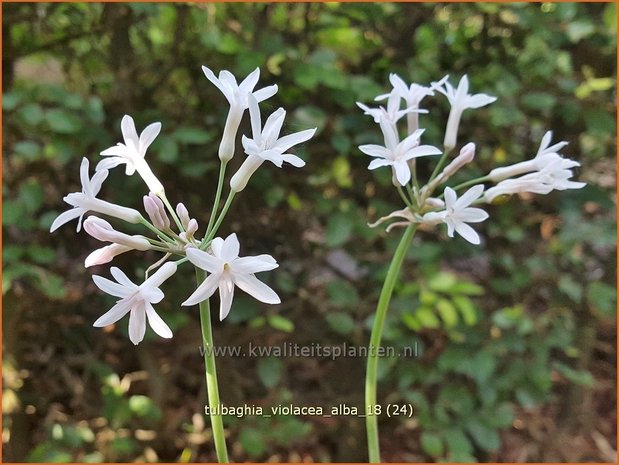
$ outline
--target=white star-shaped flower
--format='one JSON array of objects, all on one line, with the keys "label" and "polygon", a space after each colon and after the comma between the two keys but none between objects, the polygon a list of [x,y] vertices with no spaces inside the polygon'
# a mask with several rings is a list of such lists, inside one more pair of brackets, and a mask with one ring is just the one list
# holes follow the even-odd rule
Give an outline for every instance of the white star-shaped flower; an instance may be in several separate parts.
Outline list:
[{"label": "white star-shaped flower", "polygon": [[87,158],[83,158],[80,167],[80,176],[82,187],[82,192],[71,193],[64,197],[64,201],[73,207],[72,209],[62,213],[55,219],[50,228],[50,232],[54,231],[59,227],[75,218],[79,218],[77,227],[77,231],[80,232],[83,217],[86,212],[92,211],[121,219],[131,223],[135,223],[139,222],[141,218],[141,214],[136,210],[117,205],[101,200],[96,197],[100,190],[103,182],[108,176],[108,170],[102,170],[95,173],[91,179],[89,176],[89,162]]},{"label": "white star-shaped flower", "polygon": [[164,189],[160,182],[153,173],[145,159],[146,150],[153,142],[161,130],[161,122],[156,122],[151,124],[145,128],[139,136],[138,136],[133,118],[128,115],[124,115],[121,121],[121,130],[123,135],[124,143],[120,143],[105,150],[99,154],[105,157],[109,157],[99,162],[95,171],[108,170],[122,164],[126,164],[125,175],[133,175],[136,171],[143,179],[151,191],[158,195],[163,195]]},{"label": "white star-shaped flower", "polygon": [[372,170],[382,166],[392,166],[394,184],[402,186],[406,185],[411,179],[411,173],[408,161],[415,158],[432,155],[438,155],[442,153],[438,148],[428,145],[419,145],[419,140],[424,130],[417,130],[400,142],[396,130],[392,125],[381,119],[380,126],[384,136],[385,146],[382,146],[373,144],[363,145],[359,147],[362,152],[376,158],[370,162],[369,169]]},{"label": "white star-shaped flower", "polygon": [[442,222],[447,224],[449,237],[454,237],[454,231],[458,233],[469,242],[476,245],[480,243],[480,238],[476,231],[466,223],[477,223],[486,220],[489,216],[483,209],[469,207],[471,204],[481,196],[484,190],[484,185],[476,185],[467,190],[459,199],[456,193],[452,188],[448,187],[444,190],[445,206],[445,211],[426,213],[423,217],[422,222],[426,224],[436,224]]},{"label": "white star-shaped flower", "polygon": [[164,297],[164,293],[159,289],[160,285],[177,271],[177,265],[173,262],[168,262],[163,265],[151,276],[139,286],[135,284],[118,268],[112,266],[110,270],[117,283],[95,274],[93,278],[95,284],[103,291],[113,296],[120,297],[116,304],[92,325],[96,327],[103,327],[115,323],[130,312],[128,329],[130,340],[136,345],[143,340],[146,329],[146,321],[157,334],[164,338],[172,338],[172,332],[168,326],[155,311],[152,304],[159,303]]},{"label": "white star-shaped flower", "polygon": [[269,161],[281,168],[284,162],[288,163],[296,167],[303,167],[306,163],[297,156],[286,152],[294,146],[307,141],[315,134],[316,128],[306,130],[279,137],[286,113],[282,107],[278,109],[268,117],[263,128],[258,102],[251,94],[248,99],[252,134],[252,138],[242,136],[242,142],[245,152],[248,156],[239,169],[232,178],[230,184],[233,191],[238,192],[244,189],[250,177],[264,161]]},{"label": "white star-shaped flower", "polygon": [[220,299],[220,321],[227,317],[230,311],[234,294],[234,287],[238,287],[260,301],[269,304],[277,304],[281,302],[277,294],[268,286],[256,278],[254,274],[259,272],[273,270],[279,266],[273,257],[265,254],[257,256],[239,257],[240,244],[234,232],[225,239],[219,238],[213,239],[211,246],[212,254],[195,248],[186,248],[187,259],[196,266],[210,273],[204,281],[182,305],[187,306],[194,305],[211,297],[217,289],[219,289]]}]

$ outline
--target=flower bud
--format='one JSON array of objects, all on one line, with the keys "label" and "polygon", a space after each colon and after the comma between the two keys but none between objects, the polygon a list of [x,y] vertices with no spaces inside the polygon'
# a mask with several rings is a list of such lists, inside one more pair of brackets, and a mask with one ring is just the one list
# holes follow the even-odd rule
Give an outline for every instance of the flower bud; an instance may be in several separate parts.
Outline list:
[{"label": "flower bud", "polygon": [[143,199],[144,207],[154,226],[161,230],[168,229],[170,226],[170,222],[166,212],[165,207],[162,201],[158,196],[151,192],[148,196],[144,196]]},{"label": "flower bud", "polygon": [[444,147],[445,151],[450,151],[456,146],[457,142],[457,135],[461,117],[464,109],[457,106],[452,106],[450,112],[447,124],[444,140]]},{"label": "flower bud", "polygon": [[176,208],[176,212],[180,219],[181,223],[185,229],[187,229],[189,221],[190,221],[189,213],[187,209],[184,205],[183,203],[178,203]]},{"label": "flower bud", "polygon": [[83,193],[70,193],[62,199],[69,204],[76,207],[82,208],[86,211],[91,211],[113,217],[135,224],[139,223],[142,218],[140,212],[134,209],[121,206],[102,200],[95,198],[85,198]]},{"label": "flower bud", "polygon": [[97,249],[87,256],[85,260],[84,264],[86,268],[91,266],[100,265],[108,263],[116,256],[133,249],[131,247],[114,243],[110,245]]},{"label": "flower bud", "polygon": [[142,236],[137,235],[131,236],[121,232],[116,231],[108,222],[100,218],[93,216],[89,216],[83,223],[84,228],[88,234],[101,241],[110,242],[130,247],[130,248],[142,251],[147,250],[151,248],[150,244],[147,239]]}]

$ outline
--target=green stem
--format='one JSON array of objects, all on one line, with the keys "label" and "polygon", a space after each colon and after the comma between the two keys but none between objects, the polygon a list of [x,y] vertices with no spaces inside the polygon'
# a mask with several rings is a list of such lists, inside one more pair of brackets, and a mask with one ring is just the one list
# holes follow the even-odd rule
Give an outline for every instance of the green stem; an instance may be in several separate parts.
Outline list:
[{"label": "green stem", "polygon": [[[212,411],[220,412],[220,403],[217,378],[215,356],[213,349],[213,341],[210,314],[210,305],[208,299],[199,304],[201,327],[203,344],[205,367],[205,373],[209,406]],[[219,463],[229,463],[222,416],[211,414],[210,416],[213,435],[217,457]],[[206,279],[206,273],[202,270],[196,267],[195,272],[198,287]]]},{"label": "green stem", "polygon": [[220,165],[219,175],[217,189],[213,206],[211,213],[206,231],[206,235],[209,234],[214,222],[218,212],[219,208],[225,175],[226,165],[227,167],[227,161],[222,161]]},{"label": "green stem", "polygon": [[454,190],[458,190],[467,187],[478,184],[485,183],[491,180],[489,176],[484,176],[482,177],[476,178],[462,183],[453,187]]},{"label": "green stem", "polygon": [[433,179],[434,180],[436,177],[440,172],[443,167],[443,166],[446,161],[448,156],[451,151],[451,149],[447,150],[445,150],[443,154],[439,160],[432,173],[428,182],[429,185]]},{"label": "green stem", "polygon": [[168,210],[178,228],[180,232],[184,232],[185,230],[176,212],[165,195],[161,196],[160,197]]},{"label": "green stem", "polygon": [[398,186],[396,186],[399,194],[401,198],[404,202],[406,206],[412,210],[414,210],[414,207],[411,201],[406,195],[403,190],[402,187]]},{"label": "green stem", "polygon": [[142,224],[152,231],[153,232],[159,237],[163,240],[174,244],[177,242],[168,236],[163,232],[153,225],[147,220],[143,217],[141,217],[140,222]]},{"label": "green stem", "polygon": [[235,196],[236,192],[231,191],[228,196],[220,214],[217,220],[213,226],[211,230],[205,237],[200,245],[200,249],[204,250],[212,240],[217,232]]},{"label": "green stem", "polygon": [[407,251],[412,241],[417,225],[412,223],[406,228],[390,264],[386,278],[381,291],[377,307],[369,345],[365,386],[366,423],[369,459],[370,463],[380,463],[380,452],[378,430],[378,418],[375,409],[377,402],[377,383],[378,355],[385,321],[391,297]]}]

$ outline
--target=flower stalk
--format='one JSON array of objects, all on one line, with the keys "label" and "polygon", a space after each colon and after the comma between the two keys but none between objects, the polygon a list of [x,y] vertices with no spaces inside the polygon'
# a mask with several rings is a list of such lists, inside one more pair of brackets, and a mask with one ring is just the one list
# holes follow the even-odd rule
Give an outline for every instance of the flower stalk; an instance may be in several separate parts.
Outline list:
[{"label": "flower stalk", "polygon": [[[205,375],[208,401],[211,412],[218,412],[222,410],[219,407],[220,403],[216,365],[212,332],[209,298],[199,303],[199,310],[202,336],[205,367]],[[217,458],[219,463],[229,463],[222,415],[211,413],[210,417],[213,437]],[[195,266],[196,283],[198,287],[203,283],[206,278],[206,272]]]},{"label": "flower stalk", "polygon": [[385,281],[382,288],[376,310],[375,318],[372,329],[368,354],[365,385],[366,427],[367,431],[368,449],[370,463],[380,463],[380,450],[378,432],[378,418],[375,414],[375,407],[377,403],[377,387],[378,355],[389,304],[408,249],[414,236],[417,226],[412,222],[405,230],[391,261]]}]

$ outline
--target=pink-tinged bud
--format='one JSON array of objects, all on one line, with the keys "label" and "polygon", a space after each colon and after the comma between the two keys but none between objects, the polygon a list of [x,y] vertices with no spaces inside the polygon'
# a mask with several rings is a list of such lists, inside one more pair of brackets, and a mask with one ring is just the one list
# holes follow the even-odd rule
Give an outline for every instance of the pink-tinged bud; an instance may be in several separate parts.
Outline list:
[{"label": "pink-tinged bud", "polygon": [[143,196],[144,207],[154,226],[161,230],[169,229],[170,225],[170,221],[167,215],[164,204],[158,196],[151,192],[148,196]]},{"label": "pink-tinged bud", "polygon": [[129,246],[117,244],[112,244],[107,246],[97,249],[90,254],[86,257],[84,265],[87,267],[109,263],[116,256],[133,249]]},{"label": "pink-tinged bud", "polygon": [[187,229],[189,221],[190,221],[189,213],[187,209],[184,205],[183,203],[178,203],[176,208],[176,212],[180,219],[181,223],[185,229]]},{"label": "pink-tinged bud", "polygon": [[192,237],[198,229],[198,224],[197,220],[193,219],[191,219],[188,223],[186,230],[187,235],[188,237]]},{"label": "pink-tinged bud", "polygon": [[142,236],[137,235],[131,236],[121,232],[116,231],[108,222],[100,218],[94,216],[90,216],[84,221],[83,226],[85,231],[93,237],[101,241],[114,243],[126,246],[141,251],[147,250],[151,248],[150,244],[147,239]]},{"label": "pink-tinged bud", "polygon": [[425,204],[425,205],[430,207],[433,208],[444,208],[445,204],[446,203],[442,200],[438,198],[431,197],[426,199]]}]

